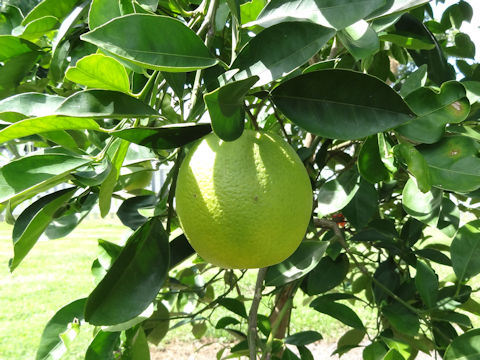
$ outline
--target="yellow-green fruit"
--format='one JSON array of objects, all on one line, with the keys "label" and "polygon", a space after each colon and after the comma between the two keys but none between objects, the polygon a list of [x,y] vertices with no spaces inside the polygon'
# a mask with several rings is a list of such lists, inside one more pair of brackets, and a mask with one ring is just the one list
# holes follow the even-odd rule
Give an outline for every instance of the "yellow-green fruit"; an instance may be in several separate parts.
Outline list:
[{"label": "yellow-green fruit", "polygon": [[312,210],[312,192],[309,178],[301,161],[293,149],[279,137],[268,133],[245,130],[240,138],[231,142],[222,141],[215,134],[209,134],[197,143],[186,156],[179,170],[176,191],[176,209],[183,229],[192,246],[202,258],[211,263],[226,268],[261,268],[281,262],[296,250],[305,234]]}]

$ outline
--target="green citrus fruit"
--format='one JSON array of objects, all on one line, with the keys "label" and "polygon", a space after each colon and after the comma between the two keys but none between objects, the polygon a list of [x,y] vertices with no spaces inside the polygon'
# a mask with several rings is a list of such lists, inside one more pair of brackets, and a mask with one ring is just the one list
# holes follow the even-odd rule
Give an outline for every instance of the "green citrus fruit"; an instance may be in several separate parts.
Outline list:
[{"label": "green citrus fruit", "polygon": [[312,210],[312,191],[308,175],[301,161],[293,149],[277,135],[249,130],[245,130],[241,137],[231,142],[222,141],[215,134],[209,134],[194,145],[183,161],[179,171],[176,192],[176,209],[183,229],[192,246],[200,256],[210,263],[227,268],[261,268],[281,262],[295,251],[305,234]]}]

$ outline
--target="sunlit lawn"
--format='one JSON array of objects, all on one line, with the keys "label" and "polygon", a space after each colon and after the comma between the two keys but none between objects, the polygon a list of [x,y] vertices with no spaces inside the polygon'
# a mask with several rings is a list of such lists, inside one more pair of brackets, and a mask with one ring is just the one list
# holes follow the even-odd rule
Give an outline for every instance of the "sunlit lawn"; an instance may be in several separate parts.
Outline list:
[{"label": "sunlit lawn", "polygon": [[[74,300],[88,295],[94,286],[90,270],[91,263],[96,258],[98,238],[117,242],[129,233],[115,218],[103,220],[87,220],[65,239],[50,241],[39,241],[20,266],[10,275],[8,268],[8,261],[12,254],[11,235],[11,227],[4,223],[0,225],[0,359],[33,359],[45,324],[60,307]],[[292,315],[291,332],[312,329],[319,331],[326,338],[331,341],[344,333],[346,329],[340,323],[303,306],[302,297],[298,296],[295,301],[295,308]],[[72,351],[64,359],[83,359],[85,351],[91,338],[92,327],[82,327],[81,335],[75,340]],[[249,271],[239,286],[243,296],[250,296],[255,282],[256,271]],[[190,340],[194,338],[191,332],[191,325],[187,324],[168,334],[165,343],[172,338]],[[214,330],[210,327],[206,335],[222,340],[232,339],[224,330]],[[211,323],[215,324],[221,317],[232,314],[221,308],[211,316]],[[268,315],[271,304],[265,303],[260,308],[260,312]],[[216,296],[224,291],[220,281],[215,288]],[[373,317],[367,310],[361,309],[361,318]],[[231,296],[237,296],[236,291]]]}]

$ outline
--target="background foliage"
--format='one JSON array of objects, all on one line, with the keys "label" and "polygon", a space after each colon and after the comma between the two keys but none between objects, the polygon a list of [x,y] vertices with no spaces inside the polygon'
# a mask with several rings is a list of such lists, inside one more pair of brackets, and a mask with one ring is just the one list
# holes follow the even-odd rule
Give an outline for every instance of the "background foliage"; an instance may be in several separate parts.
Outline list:
[{"label": "background foliage", "polygon": [[[169,330],[186,325],[200,338],[210,325],[233,335],[239,342],[228,351],[219,351],[217,358],[232,358],[250,354],[250,358],[313,359],[307,345],[322,338],[317,328],[292,334],[289,329],[293,298],[302,292],[308,296],[307,306],[352,328],[339,339],[336,353],[341,354],[361,345],[364,359],[414,359],[420,351],[450,360],[477,356],[480,351],[480,330],[472,325],[472,319],[480,314],[478,278],[480,271],[480,225],[478,205],[480,183],[479,130],[480,67],[474,61],[476,47],[460,25],[473,19],[473,8],[465,1],[455,2],[435,20],[431,3],[425,0],[309,1],[161,0],[76,0],[4,1],[0,8],[0,143],[7,160],[0,170],[0,205],[6,221],[12,225],[13,254],[8,266],[14,272],[42,235],[54,240],[68,235],[96,205],[104,218],[111,210],[113,197],[123,202],[116,214],[123,224],[134,231],[124,246],[99,239],[99,254],[91,269],[97,285],[90,295],[67,304],[46,324],[37,353],[37,359],[61,358],[85,323],[95,325],[94,337],[85,354],[86,359],[149,359],[148,343],[158,344]],[[294,147],[305,164],[314,189],[314,209],[305,240],[289,259],[267,269],[265,279],[255,288],[271,305],[247,330],[249,293],[242,293],[237,286],[246,272],[214,268],[194,254],[179,226],[174,207],[174,193],[178,166],[193,141],[212,131],[227,142],[238,138],[245,127],[277,132]],[[150,176],[161,164],[170,170],[160,191],[149,191]],[[375,322],[368,323],[353,310],[358,303],[375,313]],[[212,325],[210,316],[221,307],[231,313]],[[224,293],[215,293],[213,285],[223,281]]]}]

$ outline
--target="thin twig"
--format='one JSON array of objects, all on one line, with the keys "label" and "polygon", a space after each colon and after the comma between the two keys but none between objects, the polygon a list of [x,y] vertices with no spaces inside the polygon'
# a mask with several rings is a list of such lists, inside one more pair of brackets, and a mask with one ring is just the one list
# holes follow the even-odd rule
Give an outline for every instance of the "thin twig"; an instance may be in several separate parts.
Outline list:
[{"label": "thin twig", "polygon": [[264,279],[268,268],[260,268],[258,271],[254,295],[249,314],[248,323],[248,333],[247,337],[248,341],[250,360],[256,360],[256,353],[257,325],[257,315],[262,293]]},{"label": "thin twig", "polygon": [[249,107],[244,106],[245,111],[250,119],[252,124],[254,127],[254,129],[258,131],[259,130],[259,126],[255,116],[252,114],[248,108]]}]

